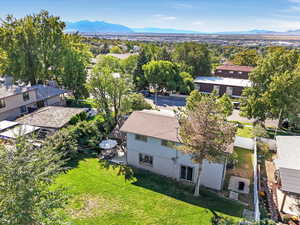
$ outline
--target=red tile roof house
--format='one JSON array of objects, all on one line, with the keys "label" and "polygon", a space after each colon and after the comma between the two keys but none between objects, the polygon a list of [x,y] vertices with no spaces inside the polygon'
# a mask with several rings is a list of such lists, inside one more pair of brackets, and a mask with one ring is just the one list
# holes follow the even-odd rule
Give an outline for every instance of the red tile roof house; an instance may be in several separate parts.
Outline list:
[{"label": "red tile roof house", "polygon": [[[159,111],[151,110],[144,110],[142,111],[136,111],[132,113],[121,128],[121,132],[126,133],[127,143],[127,163],[137,168],[143,169],[168,177],[176,179],[176,180],[191,183],[195,183],[196,181],[199,164],[194,164],[190,155],[184,153],[178,150],[175,146],[180,144],[178,138],[178,130],[179,126],[178,121],[172,111],[163,110]],[[202,165],[201,180],[201,185],[212,189],[219,190],[223,189],[224,180],[226,172],[226,155],[223,162],[210,162],[205,159]],[[233,145],[228,148],[228,155],[233,151]]]},{"label": "red tile roof house", "polygon": [[214,76],[201,76],[197,77],[194,81],[196,89],[203,93],[211,93],[215,90],[221,96],[225,93],[232,97],[237,98],[241,97],[243,89],[252,85],[249,79],[249,73],[253,71],[254,67],[245,66],[229,65],[223,65],[218,67],[217,67],[215,71]]}]

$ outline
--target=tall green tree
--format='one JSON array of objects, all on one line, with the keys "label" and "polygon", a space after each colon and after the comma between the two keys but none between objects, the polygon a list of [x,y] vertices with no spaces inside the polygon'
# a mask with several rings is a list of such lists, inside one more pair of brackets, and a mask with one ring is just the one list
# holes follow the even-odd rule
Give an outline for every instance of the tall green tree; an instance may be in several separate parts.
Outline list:
[{"label": "tall green tree", "polygon": [[135,70],[133,74],[133,81],[136,89],[140,90],[148,88],[149,84],[145,76],[143,68],[144,65],[151,61],[151,59],[146,53],[146,51],[143,47],[142,50],[141,50],[137,60],[137,64]]},{"label": "tall green tree", "polygon": [[217,100],[217,101],[220,105],[223,112],[226,117],[230,116],[231,114],[232,116],[233,110],[233,104],[230,98],[227,94],[224,94],[224,95]]},{"label": "tall green tree", "polygon": [[186,72],[190,72],[191,74],[194,78],[201,75],[210,75],[211,73],[211,64],[210,53],[207,45],[192,42],[188,43],[183,43],[177,44],[174,50],[173,57],[175,62],[179,63],[184,67]]},{"label": "tall green tree", "polygon": [[137,63],[139,56],[137,55],[132,55],[127,58],[122,60],[121,61],[121,65],[122,69],[125,74],[129,74],[133,76],[134,73],[137,67]]},{"label": "tall green tree", "polygon": [[32,84],[36,84],[40,80],[48,79],[53,77],[58,68],[62,44],[62,40],[64,35],[63,30],[65,26],[64,22],[61,21],[59,17],[52,16],[46,11],[42,11],[38,14],[29,15],[21,19],[17,19],[11,16],[7,16],[0,28],[0,46],[7,54],[9,60],[9,64],[7,69],[7,73],[12,75],[16,78]]},{"label": "tall green tree", "polygon": [[271,52],[262,59],[255,70],[250,75],[250,79],[252,83],[251,87],[245,89],[243,93],[242,104],[241,110],[242,114],[250,118],[254,118],[264,122],[268,118],[276,119],[281,118],[281,119],[291,114],[298,114],[299,112],[293,110],[298,108],[291,108],[295,103],[299,105],[300,85],[299,58],[299,54],[294,50],[277,49]]},{"label": "tall green tree", "polygon": [[177,65],[173,63],[168,61],[161,60],[159,61],[152,61],[147,64],[143,66],[144,73],[147,80],[155,89],[161,90],[165,89],[172,90],[176,90],[177,86],[180,81],[179,73],[179,69]]},{"label": "tall green tree", "polygon": [[110,48],[110,53],[115,54],[121,54],[122,53],[122,49],[118,46],[114,46]]},{"label": "tall green tree", "polygon": [[52,189],[51,187],[57,175],[62,172],[64,162],[61,160],[62,154],[54,152],[51,148],[44,147],[37,149],[30,143],[22,139],[18,139],[14,146],[6,147],[1,144],[0,149],[0,224],[13,225],[26,225],[41,224],[54,225],[65,224],[62,217],[57,214],[57,210],[63,208],[67,200],[65,193],[61,188]]},{"label": "tall green tree", "polygon": [[181,72],[180,74],[179,72],[180,80],[181,80],[179,86],[179,92],[182,94],[188,94],[192,91],[194,90],[194,80],[193,78],[189,73],[185,72]]},{"label": "tall green tree", "polygon": [[214,96],[210,95],[206,95],[201,97],[200,101],[195,104],[192,108],[187,108],[180,110],[177,114],[178,120],[180,125],[178,134],[181,144],[178,149],[190,155],[193,162],[199,165],[198,167],[196,183],[194,194],[195,196],[199,196],[200,180],[203,161],[207,160],[211,162],[216,162],[222,160],[226,157],[226,152],[233,142],[234,140],[236,129],[233,124],[227,122],[224,114],[220,106],[216,101]]},{"label": "tall green tree", "polygon": [[260,60],[260,56],[257,52],[257,50],[253,49],[247,49],[249,50],[242,51],[235,54],[232,60],[233,63],[237,65],[248,66],[256,66],[259,60]]},{"label": "tall green tree", "polygon": [[200,102],[203,95],[204,94],[202,94],[197,90],[193,90],[186,99],[186,106],[189,110],[193,110],[196,106],[198,103],[199,102]]},{"label": "tall green tree", "polygon": [[81,42],[81,37],[76,35],[67,35],[66,34],[61,57],[61,72],[59,73],[58,80],[60,84],[69,90],[73,90],[72,91],[74,95],[77,99],[81,97],[88,96],[87,89],[86,91],[85,84],[87,76],[87,67],[90,63],[90,59],[93,57],[89,49],[89,46]]},{"label": "tall green tree", "polygon": [[7,54],[4,50],[0,48],[0,76],[4,75],[6,74],[4,74],[7,68],[8,64]]},{"label": "tall green tree", "polygon": [[111,68],[109,69],[113,71],[112,72],[118,73],[122,72],[122,68],[121,61],[119,58],[113,56],[107,55],[99,55],[97,58],[97,65],[96,63],[95,68],[97,71],[101,71],[104,68]]},{"label": "tall green tree", "polygon": [[110,118],[113,117],[115,123],[118,123],[119,119],[123,112],[122,108],[129,108],[123,105],[127,103],[126,97],[130,92],[132,87],[130,79],[126,75],[120,74],[116,74],[108,67],[98,67],[96,66],[87,85],[89,92],[96,100],[98,106],[98,110],[104,113],[106,118]]}]

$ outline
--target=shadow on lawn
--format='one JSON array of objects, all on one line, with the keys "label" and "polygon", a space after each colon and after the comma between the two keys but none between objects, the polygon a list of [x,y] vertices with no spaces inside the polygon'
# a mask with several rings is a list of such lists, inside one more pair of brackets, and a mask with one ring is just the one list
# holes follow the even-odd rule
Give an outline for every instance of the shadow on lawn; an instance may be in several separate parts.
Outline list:
[{"label": "shadow on lawn", "polygon": [[99,154],[96,150],[87,149],[83,151],[82,151],[78,154],[77,154],[76,158],[71,159],[73,160],[68,160],[65,166],[66,166],[67,170],[72,169],[78,167],[80,161],[91,158],[97,158],[98,153]]},{"label": "shadow on lawn", "polygon": [[237,217],[241,217],[242,215],[243,206],[233,201],[225,199],[219,196],[214,192],[207,189],[202,188],[200,191],[200,197],[193,197],[193,191],[194,187],[190,185],[185,185],[174,180],[163,176],[157,175],[147,171],[130,167],[125,165],[119,165],[110,163],[106,161],[101,161],[102,167],[106,169],[113,169],[118,170],[118,175],[124,176],[126,181],[131,181],[133,185],[139,186],[148,189],[168,196],[184,202],[198,206],[207,209],[207,213],[211,212],[215,215],[217,215],[216,212],[218,212]]}]

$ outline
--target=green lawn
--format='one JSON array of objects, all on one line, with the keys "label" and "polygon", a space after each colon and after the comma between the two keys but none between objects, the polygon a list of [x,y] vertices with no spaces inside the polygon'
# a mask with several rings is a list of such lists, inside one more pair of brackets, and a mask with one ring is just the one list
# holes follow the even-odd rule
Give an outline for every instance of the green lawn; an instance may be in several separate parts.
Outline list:
[{"label": "green lawn", "polygon": [[252,132],[253,128],[251,127],[245,126],[242,128],[238,128],[237,135],[243,137],[249,138],[253,138],[253,136]]},{"label": "green lawn", "polygon": [[76,224],[96,225],[96,224],[125,225],[133,224],[138,225],[190,225],[197,224],[206,225],[211,224],[212,210],[220,215],[233,217],[238,220],[242,213],[243,207],[237,203],[218,197],[215,193],[205,190],[201,190],[201,197],[197,198],[193,197],[191,187],[180,185],[169,179],[145,171],[135,170],[134,177],[131,181],[125,181],[124,176],[117,176],[119,169],[104,169],[95,157],[79,161],[76,168],[69,170],[68,173],[60,175],[57,180],[57,184],[65,186],[72,195],[72,197],[65,211],[70,219]]}]

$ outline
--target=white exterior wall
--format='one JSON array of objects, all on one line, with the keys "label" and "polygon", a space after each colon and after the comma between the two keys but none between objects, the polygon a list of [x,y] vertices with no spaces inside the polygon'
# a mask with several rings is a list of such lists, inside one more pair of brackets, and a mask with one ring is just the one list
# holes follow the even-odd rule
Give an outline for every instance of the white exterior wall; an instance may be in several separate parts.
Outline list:
[{"label": "white exterior wall", "polygon": [[[129,165],[140,168],[148,170],[155,173],[180,180],[180,169],[182,165],[192,167],[194,168],[193,178],[193,182],[197,181],[196,180],[198,169],[198,165],[193,163],[190,156],[186,154],[184,154],[180,151],[166,147],[161,145],[161,140],[156,138],[148,137],[146,142],[140,141],[135,139],[135,134],[127,133],[127,161]],[[223,181],[224,168],[224,164],[220,163],[210,163],[204,159],[201,175],[201,185],[217,190],[221,190]],[[153,167],[145,165],[139,163],[139,153],[147,154],[153,156]]]},{"label": "white exterior wall", "polygon": [[[23,98],[23,93],[5,98],[5,101],[6,107],[0,109],[0,121],[3,120],[14,120],[21,115],[20,107],[23,106],[32,107],[36,107],[36,103],[38,102],[36,94],[36,90],[30,90],[29,93],[30,98],[28,101],[24,101]],[[45,104],[45,106],[58,105],[64,105],[64,103],[60,97],[59,95],[50,98],[46,100],[44,100]]]},{"label": "white exterior wall", "polygon": [[21,94],[10,96],[5,98],[5,101],[6,107],[0,109],[0,113],[6,112],[16,108],[21,107],[21,106],[30,104],[35,103],[37,98],[36,97],[36,90],[32,90],[28,92],[30,93],[29,94],[30,98],[28,101],[24,101],[23,98],[23,94]]},{"label": "white exterior wall", "polygon": [[54,105],[60,105],[62,104],[62,100],[61,100],[60,96],[56,96],[52,97],[48,99],[45,101],[45,105],[51,106]]}]

